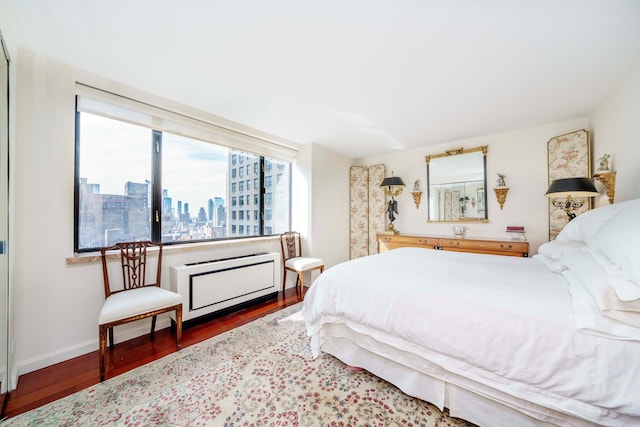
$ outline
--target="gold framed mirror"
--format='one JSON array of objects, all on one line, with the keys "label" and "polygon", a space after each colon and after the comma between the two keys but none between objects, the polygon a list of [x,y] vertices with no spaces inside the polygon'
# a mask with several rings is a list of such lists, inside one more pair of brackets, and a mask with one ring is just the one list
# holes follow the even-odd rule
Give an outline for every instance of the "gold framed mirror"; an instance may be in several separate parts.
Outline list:
[{"label": "gold framed mirror", "polygon": [[427,175],[427,222],[488,222],[488,214],[486,200],[487,177],[486,168],[486,160],[488,145],[468,149],[462,148],[448,150],[443,153],[425,156]]}]

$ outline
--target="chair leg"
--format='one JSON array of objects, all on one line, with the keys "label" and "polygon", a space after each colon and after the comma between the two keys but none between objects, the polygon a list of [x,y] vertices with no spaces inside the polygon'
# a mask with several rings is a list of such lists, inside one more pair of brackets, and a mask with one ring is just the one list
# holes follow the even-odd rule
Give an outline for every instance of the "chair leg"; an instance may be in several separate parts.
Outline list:
[{"label": "chair leg", "polygon": [[298,290],[298,282],[299,284],[299,290],[301,295],[302,295],[304,290],[303,277],[304,272],[298,272],[298,276],[296,282],[296,287]]},{"label": "chair leg", "polygon": [[153,316],[152,319],[151,326],[150,339],[153,341],[155,337],[154,331],[155,333],[156,320],[157,316]]},{"label": "chair leg", "polygon": [[181,349],[182,329],[182,306],[181,306],[175,310],[176,315],[176,349],[179,350]]},{"label": "chair leg", "polygon": [[112,326],[111,328],[108,328],[109,338],[109,346],[112,351],[114,348],[114,334]]},{"label": "chair leg", "polygon": [[284,292],[286,284],[287,271],[288,270],[284,269],[283,274],[283,278],[282,291]]},{"label": "chair leg", "polygon": [[[106,363],[107,329],[105,326],[99,325],[99,358],[100,380],[101,382],[105,380]],[[113,330],[109,328],[110,331]]]}]

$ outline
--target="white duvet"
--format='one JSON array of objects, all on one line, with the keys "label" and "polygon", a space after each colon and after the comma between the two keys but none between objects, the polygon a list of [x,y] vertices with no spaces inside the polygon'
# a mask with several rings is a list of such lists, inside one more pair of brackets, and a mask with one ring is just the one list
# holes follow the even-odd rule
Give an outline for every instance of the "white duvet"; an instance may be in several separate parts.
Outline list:
[{"label": "white duvet", "polygon": [[388,348],[400,350],[419,372],[435,365],[451,375],[441,379],[454,383],[460,378],[470,379],[462,384],[466,388],[493,389],[538,405],[604,425],[640,425],[640,342],[616,340],[580,332],[576,329],[568,283],[562,275],[551,271],[541,262],[535,259],[459,253],[416,248],[401,248],[382,254],[357,259],[329,268],[315,282],[304,299],[304,315],[314,355],[323,350],[323,343],[335,324],[370,338],[367,350],[387,358],[393,357]]}]

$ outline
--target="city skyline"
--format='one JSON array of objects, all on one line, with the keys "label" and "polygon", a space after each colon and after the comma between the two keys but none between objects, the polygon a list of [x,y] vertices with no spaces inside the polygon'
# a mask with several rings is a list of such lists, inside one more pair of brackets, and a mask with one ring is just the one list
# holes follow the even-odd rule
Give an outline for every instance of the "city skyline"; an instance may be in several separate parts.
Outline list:
[{"label": "city skyline", "polygon": [[[83,146],[80,155],[80,176],[86,178],[88,182],[99,183],[103,194],[124,195],[126,181],[139,182],[151,181],[151,131],[147,128],[133,125],[90,114],[82,113]],[[229,148],[163,132],[163,188],[170,188],[174,199],[189,200],[190,206],[206,207],[209,199],[220,195],[226,200]]]}]

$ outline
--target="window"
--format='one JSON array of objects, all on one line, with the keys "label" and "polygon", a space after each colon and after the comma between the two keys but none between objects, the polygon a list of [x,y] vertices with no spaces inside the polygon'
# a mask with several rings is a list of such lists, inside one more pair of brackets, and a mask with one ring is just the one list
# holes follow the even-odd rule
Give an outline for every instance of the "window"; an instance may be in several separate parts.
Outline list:
[{"label": "window", "polygon": [[[271,234],[272,230],[278,233],[288,230],[290,223],[290,190],[291,162],[258,155],[206,141],[198,135],[197,139],[184,136],[187,132],[174,133],[148,125],[134,124],[135,120],[119,120],[83,110],[80,100],[76,119],[76,189],[74,243],[76,252],[90,251],[122,241],[150,240],[167,244]],[[262,198],[264,184],[267,179],[272,180],[272,174],[258,173],[263,169],[260,164],[284,164],[283,192],[287,195],[275,203],[269,201],[270,209],[281,211],[282,217],[274,215],[272,220],[266,220],[256,213],[263,210],[267,201]],[[253,198],[254,213],[230,210],[226,198],[239,189],[246,196],[231,196],[230,207],[249,205]],[[257,174],[252,188],[251,181],[240,177],[253,171]]]},{"label": "window", "polygon": [[[148,129],[138,126],[87,114],[83,119],[81,130],[83,145],[79,155],[77,189],[81,202],[76,225],[77,240],[79,248],[95,248],[118,241],[146,240],[151,239],[151,184],[152,178],[151,145],[151,134]],[[126,152],[126,156],[119,155]]]}]

